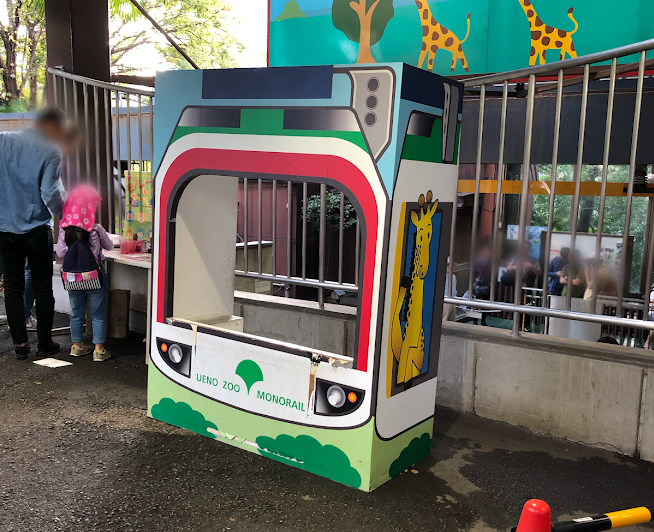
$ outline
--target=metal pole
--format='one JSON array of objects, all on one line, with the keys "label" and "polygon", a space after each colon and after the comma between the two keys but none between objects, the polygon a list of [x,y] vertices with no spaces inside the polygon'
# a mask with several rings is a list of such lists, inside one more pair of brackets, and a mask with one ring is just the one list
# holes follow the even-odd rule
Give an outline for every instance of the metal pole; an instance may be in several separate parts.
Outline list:
[{"label": "metal pole", "polygon": [[620,317],[622,310],[622,302],[624,294],[627,265],[626,261],[627,257],[627,247],[629,238],[631,217],[631,211],[633,195],[633,188],[635,173],[636,158],[642,101],[646,52],[642,50],[639,65],[638,81],[633,124],[628,188],[627,193],[627,202],[625,212],[625,221],[623,235],[621,261],[621,266],[620,270],[625,278],[620,280],[618,287],[618,297],[616,314]]},{"label": "metal pole", "polygon": [[116,137],[115,141],[116,149],[116,156],[118,180],[118,189],[119,193],[118,202],[118,231],[122,236],[123,226],[123,206],[122,183],[122,176],[121,146],[120,125],[120,93],[116,89],[115,94],[115,117],[116,123],[115,127]]},{"label": "metal pole", "polygon": [[498,270],[498,261],[496,255],[499,242],[499,226],[500,222],[501,206],[503,202],[502,187],[504,172],[504,155],[505,145],[506,123],[508,100],[508,81],[505,81],[503,85],[502,107],[501,114],[499,154],[497,168],[497,184],[493,225],[493,232],[491,262],[490,300],[495,301]]},{"label": "metal pole", "polygon": [[[70,184],[70,155],[67,155],[65,159],[65,166],[64,164],[65,172],[65,179],[66,187],[69,191],[71,189]],[[68,115],[68,107],[69,109],[68,101],[67,80],[64,78],[62,78],[63,93],[64,105],[64,111],[67,117]],[[56,73],[52,75],[56,77]]]},{"label": "metal pole", "polygon": [[[322,183],[320,186],[320,223],[319,246],[319,282],[324,282],[325,278],[325,253],[326,231],[326,184]],[[319,307],[324,308],[324,288],[319,286],[318,293]]]},{"label": "metal pole", "polygon": [[340,196],[340,201],[339,224],[339,239],[338,262],[338,283],[340,284],[342,281],[343,259],[343,249],[344,227],[344,195],[341,191]]},{"label": "metal pole", "polygon": [[302,227],[303,231],[302,238],[302,279],[306,279],[306,256],[307,224],[307,182],[303,182],[303,196]]},{"label": "metal pole", "polygon": [[[570,220],[571,220],[571,240],[570,246],[571,252],[575,249],[580,193],[581,179],[583,164],[583,152],[585,133],[589,78],[589,70],[590,64],[584,65],[583,85],[580,120],[578,145],[577,162],[575,170],[575,193],[573,197]],[[567,281],[568,285],[567,294],[566,308],[569,312],[571,308],[572,284],[574,274],[569,266]]]},{"label": "metal pole", "polygon": [[143,166],[143,160],[142,145],[143,141],[142,134],[142,104],[141,95],[137,95],[138,111],[137,117],[138,131],[138,140],[139,144],[138,148],[139,160],[139,172],[142,180]]},{"label": "metal pole", "polygon": [[272,180],[272,221],[271,219],[272,226],[272,274],[276,276],[276,250],[277,230],[276,226],[277,218],[277,180]]},{"label": "metal pole", "polygon": [[[562,101],[563,79],[564,73],[561,68],[558,74],[554,134],[552,158],[552,171],[550,183],[549,212],[547,229],[545,247],[545,256],[543,262],[543,267],[549,272],[550,251],[556,193],[556,182],[558,167],[558,155],[560,136],[560,128]],[[543,278],[543,293],[541,306],[546,307],[547,305],[549,284],[549,274],[544,271]]]},{"label": "metal pole", "polygon": [[595,252],[593,281],[591,305],[591,312],[596,314],[596,307],[598,287],[597,281],[599,269],[601,264],[600,255],[605,209],[610,147],[615,88],[616,80],[617,58],[613,58],[611,66],[610,78],[605,134],[601,189],[599,209],[599,215],[596,235]]},{"label": "metal pole", "polygon": [[153,163],[154,157],[154,133],[153,135],[154,127],[154,105],[153,103],[154,97],[150,95],[149,104],[149,116],[150,132],[149,136],[150,156],[150,166],[151,178],[154,178],[154,167]]},{"label": "metal pole", "polygon": [[[99,111],[99,103],[98,88],[93,86],[94,110],[94,120],[95,122],[94,127],[95,139],[96,185],[96,190],[101,191],[101,180],[100,173],[101,175],[100,165],[100,129],[99,122],[100,118]],[[98,216],[101,221],[102,219],[102,202],[98,207]],[[106,201],[110,201],[108,197]]]},{"label": "metal pole", "polygon": [[114,205],[115,197],[114,180],[112,168],[111,137],[112,133],[111,120],[111,91],[103,88],[105,119],[105,142],[106,162],[107,184],[107,201],[109,225],[110,234],[115,232]]},{"label": "metal pole", "polygon": [[132,176],[131,175],[132,171],[132,157],[131,134],[131,107],[130,103],[131,95],[128,93],[126,93],[126,126],[127,148],[128,175]]},{"label": "metal pole", "polygon": [[89,87],[83,84],[82,86],[83,94],[84,116],[85,127],[84,128],[86,138],[85,139],[85,151],[86,169],[86,173],[85,180],[90,183],[91,177],[90,152],[89,140],[90,140],[89,122],[88,89]]},{"label": "metal pole", "polygon": [[248,232],[248,179],[244,177],[243,181],[244,189],[244,253],[244,272],[248,273],[248,239],[249,241]]},{"label": "metal pole", "polygon": [[[73,81],[72,85],[73,95],[74,118],[76,126],[79,126],[79,120],[78,97],[77,82]],[[76,169],[77,171],[76,178],[79,182],[81,171],[81,159],[80,150],[76,150]]]},{"label": "metal pole", "polygon": [[482,150],[485,101],[486,85],[481,85],[478,124],[477,147],[474,199],[470,256],[470,270],[468,292],[468,298],[473,299],[473,292],[474,266],[476,251],[477,228],[479,215],[479,194],[481,173]]},{"label": "metal pole", "polygon": [[[647,263],[645,275],[646,281],[644,295],[643,321],[649,321],[650,299],[650,293],[652,285],[652,278],[654,267],[654,228],[650,225],[647,227],[649,239],[647,251]],[[654,198],[650,197],[649,202],[650,212],[654,214]]]},{"label": "metal pole", "polygon": [[258,254],[258,273],[261,274],[262,272],[262,180],[260,177],[257,182],[258,188],[258,228],[257,226],[258,238],[257,252]]},{"label": "metal pole", "polygon": [[287,277],[291,278],[292,267],[291,269],[292,255],[292,245],[291,241],[292,231],[292,182],[288,180],[287,185]]},{"label": "metal pole", "polygon": [[[523,265],[522,251],[525,240],[525,230],[527,222],[527,210],[529,195],[529,180],[531,156],[531,150],[533,127],[533,117],[535,93],[535,77],[532,73],[529,78],[528,96],[526,113],[524,149],[522,171],[522,186],[520,208],[518,247],[516,257],[516,274],[514,300],[514,305],[519,307],[522,295],[523,273]],[[520,312],[516,310],[514,313],[513,328],[513,334],[518,335],[520,328]]]}]

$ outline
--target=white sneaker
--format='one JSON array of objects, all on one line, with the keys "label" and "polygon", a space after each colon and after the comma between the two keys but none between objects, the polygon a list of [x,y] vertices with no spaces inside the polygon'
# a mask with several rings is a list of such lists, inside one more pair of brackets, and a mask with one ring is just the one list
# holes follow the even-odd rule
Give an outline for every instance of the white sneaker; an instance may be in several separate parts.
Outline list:
[{"label": "white sneaker", "polygon": [[0,325],[3,325],[7,323],[7,316],[2,314],[0,314]]},{"label": "white sneaker", "polygon": [[94,351],[93,356],[94,363],[95,362],[101,362],[106,360],[110,358],[111,356],[109,352],[105,349],[102,350],[104,351]]},{"label": "white sneaker", "polygon": [[77,357],[78,357],[89,354],[94,351],[93,350],[93,346],[85,344],[82,346],[77,346],[73,344],[71,347],[70,356]]},{"label": "white sneaker", "polygon": [[26,317],[25,323],[27,330],[33,332],[37,330],[37,319],[30,315],[27,319]]}]

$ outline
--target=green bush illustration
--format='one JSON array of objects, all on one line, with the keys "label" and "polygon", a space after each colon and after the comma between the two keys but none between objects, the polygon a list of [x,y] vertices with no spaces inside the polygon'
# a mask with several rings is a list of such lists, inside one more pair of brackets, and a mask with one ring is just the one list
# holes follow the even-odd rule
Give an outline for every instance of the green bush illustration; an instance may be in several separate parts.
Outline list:
[{"label": "green bush illustration", "polygon": [[152,417],[156,419],[197,433],[209,437],[216,438],[216,435],[211,433],[206,429],[211,428],[218,431],[218,427],[213,423],[205,419],[204,415],[198,411],[192,409],[191,406],[183,402],[176,402],[169,398],[162,398],[157,404],[152,407],[151,412]]},{"label": "green bush illustration", "polygon": [[305,435],[294,437],[283,434],[274,439],[266,436],[260,436],[256,440],[262,455],[307,471],[356,488],[361,486],[361,477],[358,471],[351,466],[348,456],[340,449],[331,445],[323,445],[313,437]]},{"label": "green bush illustration", "polygon": [[397,459],[392,463],[389,469],[389,477],[393,477],[396,476],[428,455],[431,447],[431,438],[428,433],[424,433],[422,436],[414,438],[407,447],[404,448]]}]

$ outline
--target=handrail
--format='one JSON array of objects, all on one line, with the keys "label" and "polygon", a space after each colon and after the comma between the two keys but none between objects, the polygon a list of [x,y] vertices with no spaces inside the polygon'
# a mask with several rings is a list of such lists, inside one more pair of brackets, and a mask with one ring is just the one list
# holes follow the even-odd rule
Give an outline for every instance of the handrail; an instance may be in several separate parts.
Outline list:
[{"label": "handrail", "polygon": [[589,64],[596,63],[630,55],[637,53],[654,49],[654,39],[647,40],[600,52],[593,53],[552,63],[518,69],[511,71],[487,75],[468,79],[464,81],[465,88],[474,87],[482,85],[491,85],[522,78],[528,77],[531,75],[539,75],[546,74],[569,68],[579,67]]},{"label": "handrail", "polygon": [[445,297],[444,302],[450,304],[467,307],[476,308],[487,310],[502,311],[530,315],[581,321],[628,328],[642,329],[654,331],[654,321],[646,321],[629,318],[624,318],[617,316],[610,316],[595,314],[589,314],[571,311],[551,309],[540,307],[524,305],[516,305],[512,303],[497,302],[459,297]]},{"label": "handrail", "polygon": [[155,93],[154,89],[140,89],[131,87],[127,87],[97,80],[83,76],[71,74],[55,68],[49,67],[46,73],[56,76],[85,84],[91,86],[113,91],[116,91],[149,97],[154,97]]}]

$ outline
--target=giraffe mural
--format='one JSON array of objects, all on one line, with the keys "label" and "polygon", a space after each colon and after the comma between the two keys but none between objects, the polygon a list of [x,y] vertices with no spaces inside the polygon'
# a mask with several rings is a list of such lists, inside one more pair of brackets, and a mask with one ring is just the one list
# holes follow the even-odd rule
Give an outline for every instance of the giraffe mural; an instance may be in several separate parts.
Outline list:
[{"label": "giraffe mural", "polygon": [[520,3],[528,19],[531,31],[531,45],[530,66],[534,66],[538,58],[541,65],[546,62],[545,56],[548,49],[559,50],[561,61],[565,58],[566,53],[572,57],[577,57],[572,35],[578,30],[579,26],[573,15],[573,6],[568,11],[568,17],[575,23],[575,28],[570,32],[552,27],[544,23],[538,16],[533,5],[530,0],[519,0]]},{"label": "giraffe mural", "polygon": [[[411,223],[416,227],[415,240],[413,246],[410,276],[402,279],[394,309],[391,333],[391,347],[395,360],[398,364],[396,384],[408,383],[412,378],[420,375],[423,368],[425,349],[425,334],[423,324],[424,281],[429,268],[430,244],[433,233],[432,218],[438,207],[438,200],[431,204],[433,195],[430,189],[426,198],[421,194],[418,201],[419,209],[419,214],[415,211],[411,211]],[[406,323],[402,331],[402,321]],[[404,308],[404,320],[402,314]]]},{"label": "giraffe mural", "polygon": [[422,48],[417,66],[421,68],[427,55],[428,55],[428,70],[432,70],[436,51],[441,48],[450,51],[453,55],[452,59],[451,72],[455,72],[456,61],[459,59],[465,71],[469,74],[469,67],[463,50],[462,45],[467,39],[470,33],[470,14],[468,14],[467,21],[467,32],[465,38],[461,40],[452,32],[442,25],[437,22],[430,10],[427,0],[414,0],[417,6],[421,17],[423,35],[422,44]]}]

